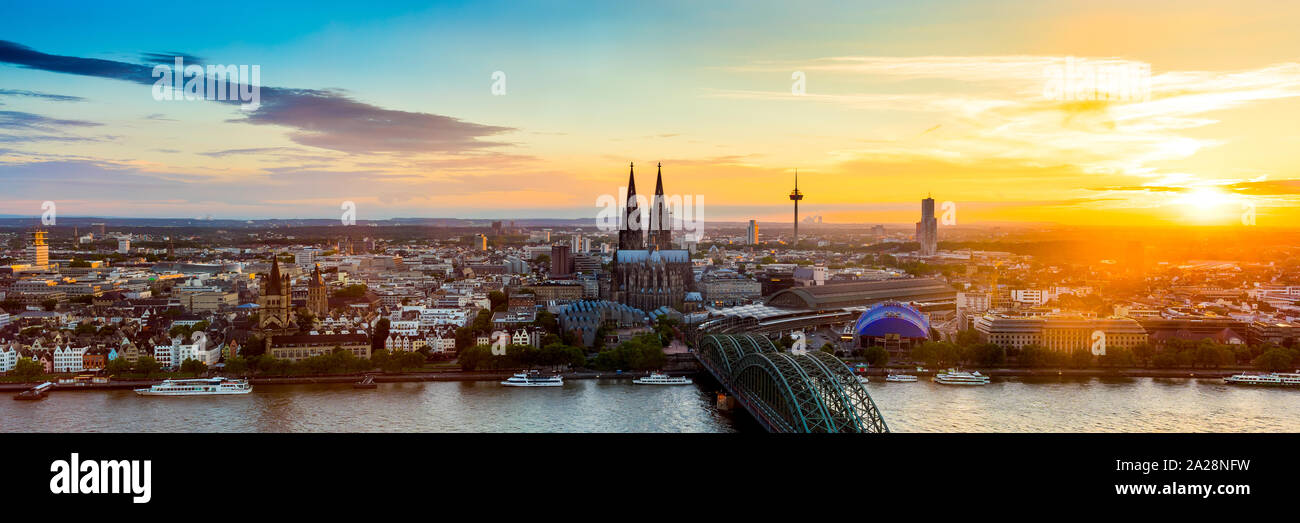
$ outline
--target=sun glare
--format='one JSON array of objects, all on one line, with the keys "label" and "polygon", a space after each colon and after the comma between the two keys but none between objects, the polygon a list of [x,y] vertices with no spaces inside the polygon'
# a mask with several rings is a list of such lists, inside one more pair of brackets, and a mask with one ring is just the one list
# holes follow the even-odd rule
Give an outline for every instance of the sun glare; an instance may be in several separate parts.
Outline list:
[{"label": "sun glare", "polygon": [[1232,203],[1236,201],[1236,197],[1214,188],[1206,187],[1199,187],[1183,193],[1171,202],[1177,205],[1183,217],[1198,223],[1204,223],[1219,222],[1226,218]]}]

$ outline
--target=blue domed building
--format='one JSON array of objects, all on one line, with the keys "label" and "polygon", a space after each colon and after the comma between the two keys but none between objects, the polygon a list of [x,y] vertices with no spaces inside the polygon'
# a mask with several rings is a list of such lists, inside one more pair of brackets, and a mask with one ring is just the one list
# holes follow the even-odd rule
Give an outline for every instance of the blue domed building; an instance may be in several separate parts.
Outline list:
[{"label": "blue domed building", "polygon": [[875,305],[863,312],[852,327],[858,347],[884,346],[890,353],[891,357],[898,356],[900,352],[910,352],[911,347],[929,339],[931,329],[928,317],[917,309],[907,304],[899,302],[887,301]]}]

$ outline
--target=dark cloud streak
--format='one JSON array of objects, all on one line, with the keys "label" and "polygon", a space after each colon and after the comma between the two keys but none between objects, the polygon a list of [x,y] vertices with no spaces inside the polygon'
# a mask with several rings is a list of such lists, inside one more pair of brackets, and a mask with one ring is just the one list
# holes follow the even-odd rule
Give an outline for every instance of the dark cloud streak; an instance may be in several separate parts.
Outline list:
[{"label": "dark cloud streak", "polygon": [[[498,142],[483,141],[483,138],[515,130],[508,127],[479,124],[441,115],[388,109],[357,101],[337,91],[316,89],[298,89],[262,86],[260,90],[261,106],[232,121],[292,128],[289,138],[298,144],[352,153],[401,153],[434,152],[454,153],[505,145]],[[153,66],[108,60],[46,54],[16,43],[0,40],[0,62],[30,69],[118,80],[153,86],[157,80],[153,75]],[[147,60],[169,63],[164,55],[154,53],[144,55]],[[237,93],[241,85],[227,81],[226,93]],[[210,100],[218,103],[241,104],[240,99],[230,100]]]},{"label": "dark cloud streak", "polygon": [[37,98],[54,101],[59,101],[78,102],[86,100],[81,97],[75,96],[46,93],[27,90],[9,89],[4,89],[0,88],[0,96],[15,96]]},{"label": "dark cloud streak", "polygon": [[29,131],[56,132],[62,127],[91,127],[103,125],[99,123],[81,120],[69,120],[57,119],[31,113],[16,111],[0,111],[0,129]]}]

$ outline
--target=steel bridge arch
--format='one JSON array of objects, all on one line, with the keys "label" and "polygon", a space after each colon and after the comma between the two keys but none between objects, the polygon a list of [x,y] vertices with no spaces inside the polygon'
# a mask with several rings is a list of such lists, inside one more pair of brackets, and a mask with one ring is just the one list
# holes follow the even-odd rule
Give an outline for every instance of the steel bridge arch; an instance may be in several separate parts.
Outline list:
[{"label": "steel bridge arch", "polygon": [[800,354],[781,352],[765,335],[748,334],[744,335],[707,335],[702,338],[697,356],[708,370],[768,429],[777,432],[888,432],[888,428],[870,395],[847,366],[832,355],[816,351]]}]

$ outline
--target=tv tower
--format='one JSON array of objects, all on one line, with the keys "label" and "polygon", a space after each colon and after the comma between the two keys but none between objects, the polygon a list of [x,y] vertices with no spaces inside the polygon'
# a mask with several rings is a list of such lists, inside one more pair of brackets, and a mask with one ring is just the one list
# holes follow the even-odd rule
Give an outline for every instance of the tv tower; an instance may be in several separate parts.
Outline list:
[{"label": "tv tower", "polygon": [[798,202],[803,199],[803,195],[799,190],[797,186],[797,169],[795,169],[795,185],[789,196],[789,199],[794,202],[794,238],[792,246],[797,246],[798,240],[798,226],[799,222],[798,211]]}]

